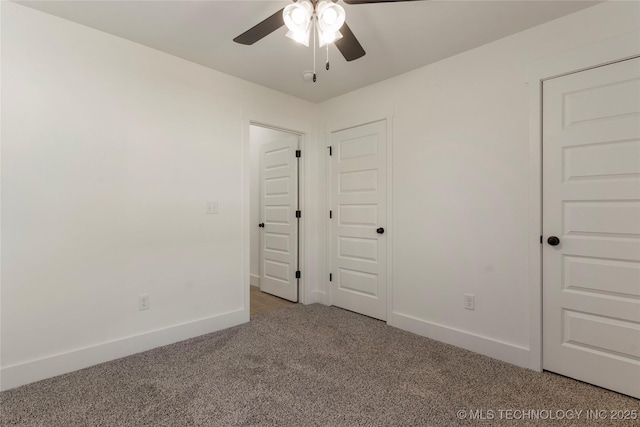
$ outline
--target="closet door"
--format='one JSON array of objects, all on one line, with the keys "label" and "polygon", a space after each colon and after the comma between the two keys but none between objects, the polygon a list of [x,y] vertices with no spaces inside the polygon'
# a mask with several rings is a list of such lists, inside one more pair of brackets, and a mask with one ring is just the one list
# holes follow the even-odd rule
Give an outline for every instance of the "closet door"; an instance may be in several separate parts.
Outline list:
[{"label": "closet door", "polygon": [[543,362],[544,369],[640,398],[640,59],[633,59],[549,80],[543,84]]}]

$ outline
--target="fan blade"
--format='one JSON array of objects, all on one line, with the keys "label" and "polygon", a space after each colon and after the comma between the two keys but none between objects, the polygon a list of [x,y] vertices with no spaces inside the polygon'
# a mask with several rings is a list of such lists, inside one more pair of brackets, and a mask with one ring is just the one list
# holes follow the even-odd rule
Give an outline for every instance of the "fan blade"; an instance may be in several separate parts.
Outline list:
[{"label": "fan blade", "polygon": [[232,40],[235,42],[246,45],[251,45],[255,43],[284,25],[283,8]]},{"label": "fan blade", "polygon": [[347,61],[352,61],[361,57],[366,53],[354,34],[345,22],[343,26],[340,29],[340,31],[343,36],[342,38],[334,42],[336,46],[341,53]]},{"label": "fan blade", "polygon": [[418,1],[426,1],[424,0],[345,0],[343,1],[347,4],[353,5],[362,4],[381,3],[392,2],[397,2]]}]

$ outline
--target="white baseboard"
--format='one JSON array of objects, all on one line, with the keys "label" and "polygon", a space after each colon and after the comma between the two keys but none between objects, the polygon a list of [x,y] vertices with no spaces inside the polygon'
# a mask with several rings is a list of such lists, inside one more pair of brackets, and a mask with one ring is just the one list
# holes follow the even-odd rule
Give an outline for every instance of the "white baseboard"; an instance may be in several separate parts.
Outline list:
[{"label": "white baseboard", "polygon": [[43,358],[9,366],[0,369],[0,390],[6,390],[37,381],[74,371],[180,341],[235,326],[249,321],[249,312],[247,308],[239,310],[189,322],[128,337]]},{"label": "white baseboard", "polygon": [[324,292],[319,291],[315,290],[316,291],[309,292],[307,297],[303,303],[306,305],[313,304],[317,303],[325,305],[329,305],[326,301],[326,293]]},{"label": "white baseboard", "polygon": [[255,275],[251,274],[250,277],[250,285],[258,287],[260,286],[260,276]]},{"label": "white baseboard", "polygon": [[388,325],[399,328],[423,336],[493,358],[525,368],[530,368],[530,351],[526,348],[503,342],[490,338],[419,319],[411,316],[394,312],[389,316]]}]

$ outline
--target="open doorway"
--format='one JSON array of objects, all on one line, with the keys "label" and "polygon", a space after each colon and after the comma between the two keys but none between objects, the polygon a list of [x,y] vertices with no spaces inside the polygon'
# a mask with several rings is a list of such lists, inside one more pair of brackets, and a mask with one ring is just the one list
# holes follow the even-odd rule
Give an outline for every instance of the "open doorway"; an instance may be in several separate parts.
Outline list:
[{"label": "open doorway", "polygon": [[299,301],[299,278],[300,208],[299,177],[300,135],[298,134],[260,125],[250,124],[250,221],[251,225],[250,242],[250,279],[251,289],[250,296],[251,316],[288,306]]}]

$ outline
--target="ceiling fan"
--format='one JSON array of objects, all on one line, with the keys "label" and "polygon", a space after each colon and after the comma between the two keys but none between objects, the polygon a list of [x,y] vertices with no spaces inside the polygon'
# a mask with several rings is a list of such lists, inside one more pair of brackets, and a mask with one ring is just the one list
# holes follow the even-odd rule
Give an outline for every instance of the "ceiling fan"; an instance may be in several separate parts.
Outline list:
[{"label": "ceiling fan", "polygon": [[[290,30],[287,36],[308,46],[311,33],[315,39],[316,33],[313,27],[317,25],[320,48],[333,42],[347,62],[363,57],[366,52],[352,31],[344,20],[344,9],[337,4],[337,0],[293,0],[294,3],[280,10],[232,40],[238,43],[246,45],[252,45],[281,27],[286,25]],[[343,0],[345,4],[353,5],[377,3],[402,2],[420,0]]]}]

